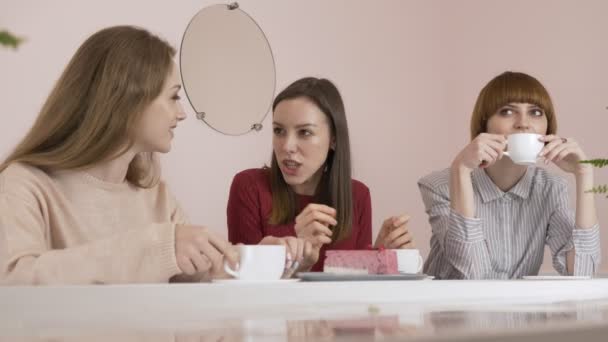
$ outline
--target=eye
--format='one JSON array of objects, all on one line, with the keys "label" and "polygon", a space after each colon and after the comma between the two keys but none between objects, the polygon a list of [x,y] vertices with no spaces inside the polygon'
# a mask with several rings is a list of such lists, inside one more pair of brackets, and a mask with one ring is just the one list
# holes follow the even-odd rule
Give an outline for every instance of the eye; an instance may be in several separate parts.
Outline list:
[{"label": "eye", "polygon": [[538,109],[532,109],[531,111],[531,115],[534,116],[540,117],[544,115],[544,112],[540,109],[536,108]]},{"label": "eye", "polygon": [[181,97],[177,94],[176,94],[171,98],[175,101],[177,101],[181,99]]},{"label": "eye", "polygon": [[510,108],[504,108],[499,111],[500,115],[506,116],[510,116],[514,114],[514,111]]},{"label": "eye", "polygon": [[274,135],[280,135],[282,134],[284,130],[280,127],[274,127],[273,130]]},{"label": "eye", "polygon": [[313,132],[307,129],[303,129],[299,131],[299,135],[304,136],[309,136],[313,135]]}]

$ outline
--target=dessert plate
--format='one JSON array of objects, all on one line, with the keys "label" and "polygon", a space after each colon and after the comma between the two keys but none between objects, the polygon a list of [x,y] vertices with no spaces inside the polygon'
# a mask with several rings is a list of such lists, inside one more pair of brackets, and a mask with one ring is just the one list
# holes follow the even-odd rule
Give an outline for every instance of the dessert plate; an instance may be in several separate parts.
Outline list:
[{"label": "dessert plate", "polygon": [[420,280],[429,279],[430,277],[424,274],[408,274],[404,273],[396,274],[342,274],[336,273],[314,272],[300,272],[295,275],[303,281],[379,281],[402,280]]},{"label": "dessert plate", "polygon": [[213,283],[234,284],[277,284],[297,282],[301,280],[296,278],[291,278],[289,279],[266,280],[251,280],[229,279],[213,279],[212,281]]},{"label": "dessert plate", "polygon": [[565,276],[551,275],[547,275],[545,276],[523,276],[524,281],[525,280],[582,280],[591,279],[591,276]]}]

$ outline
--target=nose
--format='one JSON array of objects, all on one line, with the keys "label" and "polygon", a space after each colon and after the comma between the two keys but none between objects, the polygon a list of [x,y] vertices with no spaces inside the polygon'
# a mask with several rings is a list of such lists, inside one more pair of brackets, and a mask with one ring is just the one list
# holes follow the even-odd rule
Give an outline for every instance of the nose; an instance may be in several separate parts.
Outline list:
[{"label": "nose", "polygon": [[524,131],[529,131],[530,129],[530,123],[528,118],[526,115],[518,114],[515,123],[515,127],[517,130]]},{"label": "nose", "polygon": [[292,134],[286,134],[283,138],[282,145],[283,151],[289,154],[291,153],[295,153],[297,150],[297,138]]},{"label": "nose", "polygon": [[181,104],[181,102],[178,106],[177,116],[176,114],[177,121],[181,121],[185,119],[186,119],[187,116]]}]

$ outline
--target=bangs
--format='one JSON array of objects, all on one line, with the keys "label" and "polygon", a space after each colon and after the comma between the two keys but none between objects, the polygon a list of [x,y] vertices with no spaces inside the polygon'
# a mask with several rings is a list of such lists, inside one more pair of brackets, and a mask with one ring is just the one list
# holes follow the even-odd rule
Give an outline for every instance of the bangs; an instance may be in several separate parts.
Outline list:
[{"label": "bangs", "polygon": [[545,112],[553,112],[551,99],[547,91],[539,81],[529,75],[518,73],[504,73],[502,77],[498,77],[493,80],[486,86],[482,92],[483,113],[482,114],[484,119],[488,119],[500,108],[510,103],[528,103],[533,104],[539,107]]}]

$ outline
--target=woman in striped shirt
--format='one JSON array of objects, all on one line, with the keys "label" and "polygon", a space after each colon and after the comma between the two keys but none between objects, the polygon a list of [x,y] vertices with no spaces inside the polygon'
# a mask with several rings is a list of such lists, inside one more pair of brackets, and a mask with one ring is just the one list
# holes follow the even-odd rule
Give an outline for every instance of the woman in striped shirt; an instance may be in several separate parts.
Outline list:
[{"label": "woman in striped shirt", "polygon": [[[593,194],[584,192],[593,187],[593,170],[589,165],[578,162],[587,158],[577,141],[556,135],[557,124],[552,102],[546,89],[538,80],[526,74],[514,72],[506,72],[492,79],[480,92],[471,119],[471,142],[458,153],[449,168],[423,177],[418,183],[432,229],[431,250],[423,271],[442,279],[509,279],[538,274],[542,262],[545,243],[551,248],[554,269],[563,275],[592,275],[597,271],[600,260],[599,228]],[[567,182],[537,166],[517,165],[509,158],[503,158],[508,134],[524,132],[542,134],[541,140],[546,144],[539,155],[544,164],[553,163],[564,171],[573,175],[576,181],[576,215],[568,207]]]}]

